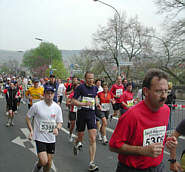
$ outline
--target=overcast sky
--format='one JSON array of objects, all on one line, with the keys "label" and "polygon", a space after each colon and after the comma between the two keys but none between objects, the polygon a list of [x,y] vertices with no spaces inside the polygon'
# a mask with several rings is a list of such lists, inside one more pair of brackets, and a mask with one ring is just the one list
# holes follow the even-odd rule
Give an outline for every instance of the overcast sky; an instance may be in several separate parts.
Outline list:
[{"label": "overcast sky", "polygon": [[[92,34],[96,32],[99,25],[106,25],[108,19],[114,17],[114,10],[109,7],[104,5],[99,2],[95,2],[92,0],[0,0],[0,49],[18,51],[22,50],[24,51],[38,46],[40,42],[34,39],[37,37],[43,39],[46,41],[51,42],[58,46],[59,49],[63,49],[74,50],[92,47]],[[156,14],[157,10],[154,4],[153,0],[102,0],[105,2],[115,7],[120,13],[125,11],[128,17],[138,15],[139,21],[147,26],[152,26],[158,29],[162,21],[161,16]]]}]

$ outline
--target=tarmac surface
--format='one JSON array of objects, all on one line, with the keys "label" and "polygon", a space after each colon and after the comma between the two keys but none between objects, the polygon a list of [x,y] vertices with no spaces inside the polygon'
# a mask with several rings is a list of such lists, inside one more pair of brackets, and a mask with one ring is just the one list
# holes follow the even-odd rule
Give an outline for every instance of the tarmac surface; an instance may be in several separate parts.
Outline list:
[{"label": "tarmac surface", "polygon": [[[0,172],[31,172],[34,164],[37,159],[35,147],[35,143],[28,140],[28,136],[29,132],[27,128],[25,120],[25,116],[27,111],[27,105],[22,103],[18,112],[15,116],[14,125],[13,127],[6,127],[7,117],[5,113],[5,100],[0,96],[0,106],[1,104],[0,113],[0,135],[1,141],[0,152],[1,156],[0,161]],[[75,156],[73,154],[73,143],[68,143],[69,133],[67,128],[67,124],[68,112],[66,107],[63,103],[62,108],[64,120],[63,127],[58,136],[57,135],[56,150],[55,157],[54,158],[51,172],[87,172],[88,170],[89,156],[88,143],[87,130],[85,133],[83,144],[83,148],[79,155]],[[95,161],[99,167],[99,172],[113,172],[116,170],[117,162],[117,154],[110,152],[107,145],[103,145],[102,143],[97,141],[97,149]],[[108,122],[107,136],[109,140],[115,127],[118,119],[114,119]],[[182,151],[185,147],[184,141],[184,137],[179,138],[179,144],[177,150],[178,159]],[[164,162],[167,168],[165,172],[169,172],[169,162],[167,161],[169,158],[169,154],[165,149],[164,154]],[[175,124],[179,122],[180,119],[174,117],[172,121],[176,120]],[[184,116],[185,111],[183,111]]]}]

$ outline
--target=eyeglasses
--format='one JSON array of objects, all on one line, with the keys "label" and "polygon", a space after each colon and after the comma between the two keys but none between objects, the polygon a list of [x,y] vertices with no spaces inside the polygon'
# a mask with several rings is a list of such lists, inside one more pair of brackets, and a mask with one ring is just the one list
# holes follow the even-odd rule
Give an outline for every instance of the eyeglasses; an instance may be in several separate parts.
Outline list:
[{"label": "eyeglasses", "polygon": [[159,95],[166,94],[168,94],[168,90],[155,90],[155,93]]}]

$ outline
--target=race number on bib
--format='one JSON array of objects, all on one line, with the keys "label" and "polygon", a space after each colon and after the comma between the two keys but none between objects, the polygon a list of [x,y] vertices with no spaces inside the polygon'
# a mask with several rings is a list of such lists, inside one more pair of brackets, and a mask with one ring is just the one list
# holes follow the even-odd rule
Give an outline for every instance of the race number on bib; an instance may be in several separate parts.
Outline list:
[{"label": "race number on bib", "polygon": [[82,100],[82,102],[86,103],[89,102],[91,103],[91,106],[82,106],[82,107],[90,109],[95,110],[95,98],[89,97],[83,97]]},{"label": "race number on bib", "polygon": [[127,100],[127,105],[130,107],[134,105],[134,100],[129,100],[128,102]]},{"label": "race number on bib", "polygon": [[124,95],[123,94],[123,89],[117,89],[116,92],[116,96]]},{"label": "race number on bib", "polygon": [[162,126],[158,127],[146,129],[143,132],[143,146],[145,146],[149,145],[153,143],[163,143],[165,137],[166,127],[167,126]]},{"label": "race number on bib", "polygon": [[32,103],[36,103],[37,102],[41,100],[39,99],[32,99]]},{"label": "race number on bib", "polygon": [[73,112],[77,112],[77,106],[74,106],[73,108]]},{"label": "race number on bib", "polygon": [[40,131],[43,132],[53,132],[53,129],[56,128],[56,122],[50,121],[41,121],[40,124]]},{"label": "race number on bib", "polygon": [[102,106],[101,111],[109,111],[110,109],[110,103],[102,103],[101,106],[101,108]]}]

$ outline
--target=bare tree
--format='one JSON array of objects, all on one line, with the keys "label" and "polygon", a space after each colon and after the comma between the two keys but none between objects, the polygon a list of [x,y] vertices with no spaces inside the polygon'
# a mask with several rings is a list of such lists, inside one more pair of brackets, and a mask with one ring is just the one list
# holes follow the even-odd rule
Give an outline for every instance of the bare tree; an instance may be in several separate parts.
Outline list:
[{"label": "bare tree", "polygon": [[[110,19],[106,26],[102,27],[101,26],[95,35],[94,33],[94,40],[96,47],[96,49],[100,51],[100,50],[104,52],[105,56],[104,54],[103,60],[110,63],[115,64],[119,69],[120,62],[133,62],[133,61],[137,63],[137,58],[143,56],[143,55],[148,56],[151,51],[151,46],[150,39],[152,38],[143,36],[144,35],[149,34],[154,32],[153,28],[149,28],[144,26],[139,22],[137,17],[131,18],[127,20],[125,15],[122,15],[121,20],[120,22],[117,17],[112,18],[114,19]],[[127,77],[129,76],[130,66],[128,66],[126,70],[126,73]],[[120,53],[118,57],[118,46],[120,43]],[[117,29],[118,25],[120,26],[119,30]],[[118,35],[118,38],[115,36]],[[101,59],[100,56],[99,59]],[[118,34],[116,33],[119,32]]]},{"label": "bare tree", "polygon": [[157,4],[159,11],[157,12],[162,13],[166,13],[168,16],[170,13],[171,17],[175,17],[181,12],[185,9],[185,1],[183,0],[156,0],[156,4]]},{"label": "bare tree", "polygon": [[165,35],[163,35],[165,41],[161,42],[167,45],[168,52],[169,52],[168,56],[168,60],[165,61],[164,58],[162,62],[166,64],[161,65],[162,69],[169,73],[170,75],[182,84],[185,84],[185,82],[183,78],[185,71],[183,67],[185,63],[185,51],[184,53],[185,45],[185,18],[183,14],[184,14],[185,8],[185,1],[183,0],[156,0],[156,3],[158,7],[160,15],[161,13],[166,15],[166,18],[164,22],[167,23],[165,28]]}]

